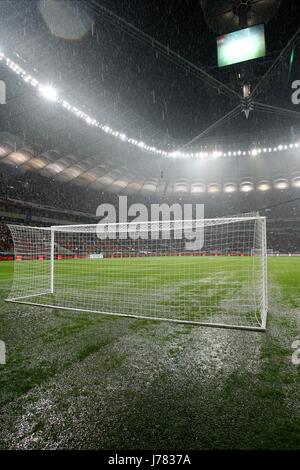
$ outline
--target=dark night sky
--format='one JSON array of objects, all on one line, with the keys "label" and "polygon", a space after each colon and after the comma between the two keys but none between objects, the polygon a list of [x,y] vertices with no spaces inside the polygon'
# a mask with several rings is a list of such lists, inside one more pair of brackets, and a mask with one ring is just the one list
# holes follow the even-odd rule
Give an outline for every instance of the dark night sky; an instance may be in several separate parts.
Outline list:
[{"label": "dark night sky", "polygon": [[[236,99],[222,94],[216,89],[165,58],[155,48],[141,42],[118,26],[106,20],[99,9],[99,5],[103,5],[205,70],[239,92],[240,86],[237,76],[240,71],[249,75],[254,85],[271,64],[273,60],[299,27],[300,11],[299,2],[284,0],[276,17],[271,20],[266,29],[268,57],[243,66],[234,66],[219,71],[216,67],[216,34],[207,27],[198,0],[89,0],[84,3],[84,7],[94,19],[92,31],[79,41],[69,41],[53,36],[42,20],[35,0],[10,1],[1,1],[2,14],[0,20],[0,42],[5,51],[16,52],[27,61],[27,65],[38,70],[40,76],[56,84],[60,92],[80,105],[84,104],[91,114],[106,121],[116,128],[145,141],[163,146],[167,139],[182,143],[189,140],[233,108],[237,103]],[[249,120],[238,118],[209,135],[212,140],[228,137],[236,141],[248,140],[261,133],[267,134],[269,128],[289,129],[294,124],[293,120],[273,115],[271,120],[267,114],[256,113],[250,116]],[[9,75],[8,93],[11,98],[7,107],[3,127],[21,129],[26,114],[26,121],[39,113],[49,113],[35,99],[29,100],[14,78]],[[297,75],[300,51],[298,46],[293,72],[288,76],[288,59],[284,61],[260,95],[260,101],[292,108],[290,101],[290,80]]]}]

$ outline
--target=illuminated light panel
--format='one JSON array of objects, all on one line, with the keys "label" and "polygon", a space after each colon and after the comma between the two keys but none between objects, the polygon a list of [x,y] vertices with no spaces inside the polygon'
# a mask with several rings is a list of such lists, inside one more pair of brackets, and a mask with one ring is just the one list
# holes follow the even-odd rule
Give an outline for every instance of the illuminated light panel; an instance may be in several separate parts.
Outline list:
[{"label": "illuminated light panel", "polygon": [[[267,148],[261,149],[251,149],[247,151],[243,151],[239,150],[226,152],[219,150],[192,152],[188,153],[177,150],[164,150],[127,136],[125,133],[113,129],[105,123],[101,123],[94,118],[64,99],[59,97],[55,87],[50,85],[46,85],[42,83],[8,57],[1,51],[0,54],[0,59],[9,69],[20,77],[24,82],[34,88],[37,88],[40,95],[46,99],[54,102],[89,125],[99,129],[108,134],[122,141],[137,147],[144,151],[155,154],[160,156],[176,158],[189,158],[204,159],[211,158],[215,159],[235,155],[247,155],[257,156],[258,154],[267,152]],[[268,152],[284,151],[295,148],[299,148],[299,143],[295,142],[275,147],[269,147]]]},{"label": "illuminated light panel", "polygon": [[292,186],[298,188],[300,188],[300,176],[298,177],[293,178],[292,182]]},{"label": "illuminated light panel", "polygon": [[247,193],[253,191],[254,187],[252,182],[244,182],[242,183],[241,183],[240,187],[240,191],[243,192]]},{"label": "illuminated light panel", "polygon": [[287,180],[285,179],[279,179],[275,181],[274,184],[275,189],[282,190],[287,189],[289,186],[289,184]]},{"label": "illuminated light panel", "polygon": [[17,165],[20,165],[24,163],[32,158],[32,155],[27,152],[21,150],[19,151],[15,151],[9,154],[10,155],[6,158],[11,162],[12,162]]},{"label": "illuminated light panel", "polygon": [[189,184],[187,180],[177,180],[174,184],[174,192],[181,193],[185,193],[189,192]]},{"label": "illuminated light panel", "polygon": [[259,183],[257,187],[258,190],[263,192],[267,191],[271,189],[271,187],[270,183],[266,181],[263,181]]},{"label": "illuminated light panel", "polygon": [[192,194],[196,194],[205,193],[205,184],[203,183],[192,183],[191,186],[191,192]]},{"label": "illuminated light panel", "polygon": [[174,187],[174,192],[177,193],[187,193],[188,191],[188,186],[186,185],[181,185],[175,184]]},{"label": "illuminated light panel", "polygon": [[215,193],[220,193],[221,189],[220,185],[217,183],[212,183],[208,185],[208,193],[212,193],[217,194]]},{"label": "illuminated light panel", "polygon": [[146,181],[143,186],[142,189],[142,191],[149,192],[155,192],[157,187],[157,181],[155,180],[151,181]]},{"label": "illuminated light panel", "polygon": [[233,193],[237,191],[237,185],[234,183],[226,183],[224,186],[224,192],[227,193]]},{"label": "illuminated light panel", "polygon": [[3,142],[5,143],[1,143],[0,148],[0,159],[5,157],[13,151],[14,147],[13,145]]},{"label": "illuminated light panel", "polygon": [[41,169],[47,165],[48,163],[45,159],[38,157],[40,158],[33,158],[28,162],[28,166],[31,168],[38,169],[36,170]]}]

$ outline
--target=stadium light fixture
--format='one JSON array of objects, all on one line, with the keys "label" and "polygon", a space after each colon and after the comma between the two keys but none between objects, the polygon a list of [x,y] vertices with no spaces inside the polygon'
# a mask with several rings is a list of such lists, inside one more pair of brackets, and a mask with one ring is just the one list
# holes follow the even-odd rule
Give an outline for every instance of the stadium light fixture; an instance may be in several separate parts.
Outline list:
[{"label": "stadium light fixture", "polygon": [[240,191],[246,193],[253,191],[254,187],[253,189],[253,183],[249,182],[245,182],[241,183],[240,187]]},{"label": "stadium light fixture", "polygon": [[220,157],[223,156],[223,152],[215,150],[212,154],[212,157],[215,159]]},{"label": "stadium light fixture", "polygon": [[237,187],[235,183],[226,183],[224,186],[224,192],[229,194],[232,193],[236,192],[237,191]]},{"label": "stadium light fixture", "polygon": [[191,183],[191,194],[194,194],[205,193],[205,189],[206,187],[204,183],[202,182]]},{"label": "stadium light fixture", "polygon": [[40,95],[47,99],[47,100],[55,102],[58,100],[58,96],[57,92],[55,88],[49,85],[40,85],[38,89]]},{"label": "stadium light fixture", "polygon": [[217,183],[212,183],[208,185],[208,193],[212,193],[214,194],[219,193],[221,189],[219,184]]},{"label": "stadium light fixture", "polygon": [[292,186],[298,188],[300,188],[300,178],[299,176],[294,178],[293,178],[292,182]]},{"label": "stadium light fixture", "polygon": [[271,187],[270,183],[266,181],[263,181],[258,184],[257,189],[262,192],[265,192],[271,189]]},{"label": "stadium light fixture", "polygon": [[288,188],[289,184],[287,180],[285,179],[279,179],[274,182],[274,187],[279,190],[283,190]]},{"label": "stadium light fixture", "polygon": [[[37,88],[41,96],[50,101],[55,102],[66,110],[74,115],[79,119],[82,119],[85,123],[98,129],[122,141],[132,145],[144,151],[161,156],[177,158],[214,158],[229,157],[239,155],[250,155],[255,156],[262,153],[262,149],[249,149],[247,152],[242,150],[225,152],[216,150],[185,153],[177,150],[169,151],[148,145],[142,141],[129,137],[124,133],[113,129],[106,124],[98,121],[94,118],[65,100],[59,97],[57,91],[54,86],[43,84],[20,66],[0,51],[0,59],[11,71],[20,76],[23,81],[34,88]],[[273,147],[269,147],[268,153],[286,150],[299,147],[299,143],[297,142]],[[266,153],[267,149],[263,149],[263,154]]]}]

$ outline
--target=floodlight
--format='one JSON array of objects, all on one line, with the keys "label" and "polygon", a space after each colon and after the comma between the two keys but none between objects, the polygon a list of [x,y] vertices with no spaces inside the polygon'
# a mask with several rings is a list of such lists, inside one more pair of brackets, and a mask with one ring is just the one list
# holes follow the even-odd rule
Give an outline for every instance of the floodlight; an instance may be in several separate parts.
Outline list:
[{"label": "floodlight", "polygon": [[40,95],[50,101],[57,101],[58,97],[57,92],[52,86],[48,85],[40,85],[39,90]]},{"label": "floodlight", "polygon": [[279,179],[274,182],[274,186],[276,189],[283,190],[288,188],[289,184],[287,180],[285,179]]},{"label": "floodlight", "polygon": [[293,178],[292,182],[292,186],[298,188],[300,188],[300,177],[298,176],[294,178]]},{"label": "floodlight", "polygon": [[264,192],[269,190],[270,189],[271,189],[270,183],[266,181],[261,181],[258,185],[257,189],[260,191]]},{"label": "floodlight", "polygon": [[243,192],[247,193],[252,191],[254,188],[253,189],[253,184],[254,183],[246,181],[248,182],[245,182],[241,183],[240,187],[240,191]]},{"label": "floodlight", "polygon": [[224,192],[227,193],[233,193],[237,191],[237,187],[235,183],[226,183],[224,186]]}]

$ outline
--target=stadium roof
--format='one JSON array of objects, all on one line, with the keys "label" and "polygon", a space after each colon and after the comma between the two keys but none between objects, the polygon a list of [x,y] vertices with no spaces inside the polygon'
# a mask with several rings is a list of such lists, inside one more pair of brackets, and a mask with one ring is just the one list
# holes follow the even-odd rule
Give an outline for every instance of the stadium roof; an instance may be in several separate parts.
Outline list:
[{"label": "stadium roof", "polygon": [[26,144],[17,137],[9,134],[2,134],[0,138],[0,162],[18,167],[22,171],[32,171],[37,172],[44,176],[61,182],[70,183],[99,190],[104,190],[112,193],[133,194],[137,193],[163,195],[191,195],[198,196],[203,193],[226,193],[258,191],[267,191],[273,189],[281,190],[300,187],[300,174],[299,157],[300,145],[292,148],[288,147],[280,152],[268,152],[265,147],[260,154],[248,156],[234,155],[219,159],[217,164],[215,159],[193,159],[187,164],[185,160],[167,160],[162,157],[145,162],[139,155],[124,155],[124,161],[129,161],[128,165],[119,166],[117,158],[109,162],[101,159],[101,153],[90,156],[74,151],[65,152],[55,149],[43,151],[35,146]]}]

